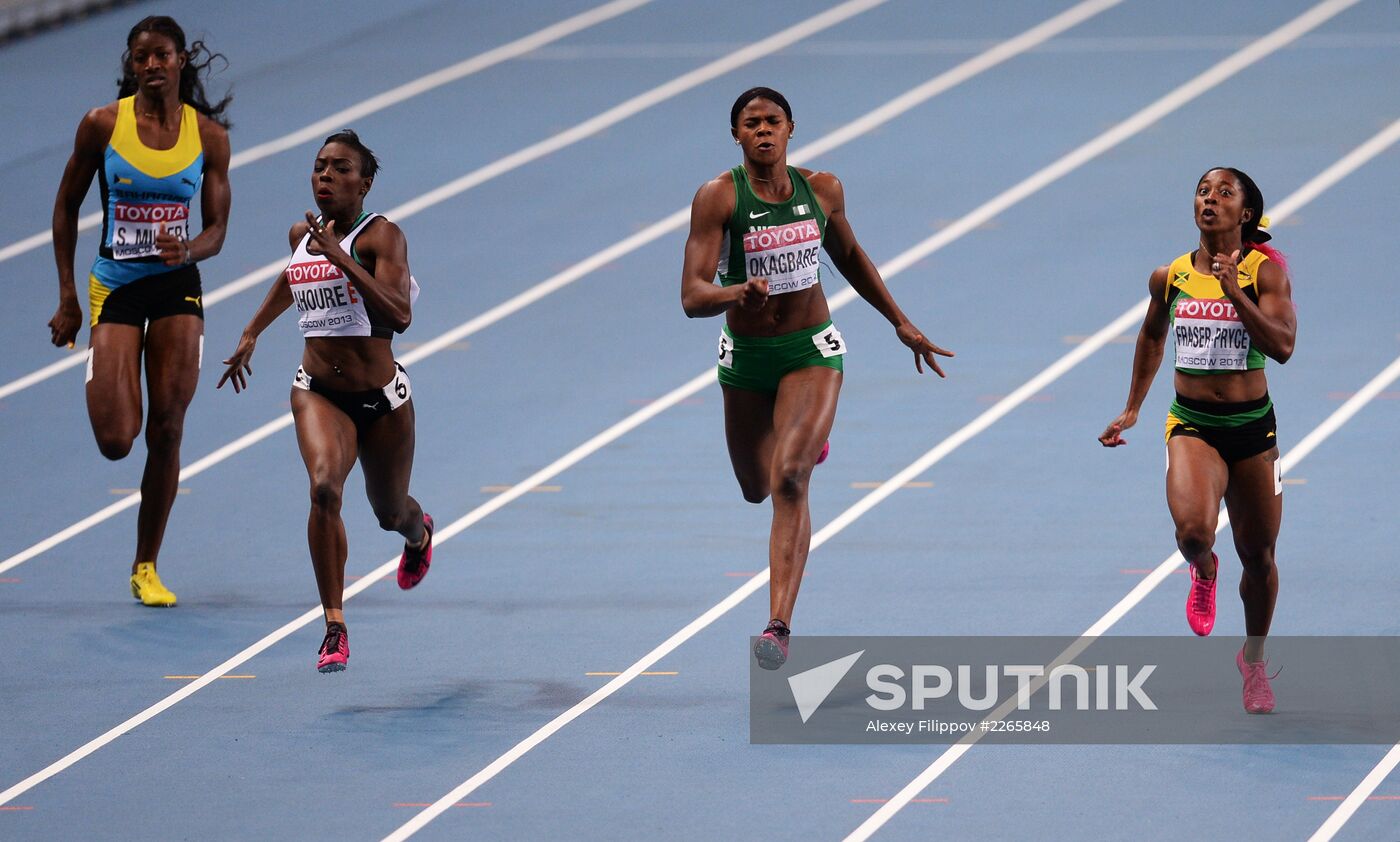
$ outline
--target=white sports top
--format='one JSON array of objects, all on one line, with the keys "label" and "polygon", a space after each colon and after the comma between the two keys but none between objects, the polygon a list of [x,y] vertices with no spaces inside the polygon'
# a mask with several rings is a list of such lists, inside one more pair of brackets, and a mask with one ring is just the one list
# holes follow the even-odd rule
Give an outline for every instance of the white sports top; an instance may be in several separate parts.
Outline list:
[{"label": "white sports top", "polygon": [[[310,237],[310,231],[300,241],[284,271],[300,316],[299,327],[304,337],[367,337],[390,338],[394,331],[382,322],[376,313],[369,309],[349,278],[323,255],[312,255],[307,248]],[[353,257],[355,240],[380,214],[366,213],[340,241],[341,247]],[[416,300],[420,291],[416,280],[410,274],[410,307]]]}]

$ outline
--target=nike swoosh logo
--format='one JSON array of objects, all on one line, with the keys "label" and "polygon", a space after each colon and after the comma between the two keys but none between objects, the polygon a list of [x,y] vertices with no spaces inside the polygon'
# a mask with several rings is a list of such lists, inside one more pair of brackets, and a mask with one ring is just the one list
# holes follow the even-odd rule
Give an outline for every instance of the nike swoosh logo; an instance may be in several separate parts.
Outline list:
[{"label": "nike swoosh logo", "polygon": [[375,410],[379,408],[379,405],[376,403],[368,403],[366,404],[362,404],[364,408]]},{"label": "nike swoosh logo", "polygon": [[185,296],[183,300],[199,305],[201,297],[191,297]]},{"label": "nike swoosh logo", "polygon": [[762,213],[757,213],[749,212],[749,219],[756,219],[768,215],[772,211],[766,211]]}]

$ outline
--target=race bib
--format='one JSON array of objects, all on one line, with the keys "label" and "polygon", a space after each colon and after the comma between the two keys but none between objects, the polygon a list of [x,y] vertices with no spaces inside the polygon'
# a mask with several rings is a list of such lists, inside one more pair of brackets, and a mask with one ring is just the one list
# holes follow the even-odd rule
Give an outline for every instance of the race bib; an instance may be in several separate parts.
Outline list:
[{"label": "race bib", "polygon": [[154,239],[161,233],[170,233],[183,240],[188,240],[189,207],[185,204],[172,202],[152,203],[134,203],[118,201],[113,206],[111,224],[110,249],[115,260],[127,260],[154,256],[160,254]]},{"label": "race bib", "polygon": [[819,257],[821,242],[821,231],[815,220],[808,219],[773,227],[751,231],[743,236],[747,278],[767,278],[769,296],[809,289],[818,283]]},{"label": "race bib", "polygon": [[383,393],[388,400],[391,411],[398,408],[408,401],[411,396],[411,384],[405,370],[396,364],[395,378],[382,389]]},{"label": "race bib", "polygon": [[827,358],[844,355],[846,351],[843,338],[839,331],[833,325],[810,337],[823,358]]},{"label": "race bib", "polygon": [[718,365],[724,368],[733,369],[733,343],[728,334],[722,331],[719,338],[718,353]]},{"label": "race bib", "polygon": [[293,301],[300,314],[300,328],[305,336],[345,335],[369,335],[369,322],[362,300],[350,279],[338,267],[323,258],[290,264],[285,271],[287,282],[292,293]]},{"label": "race bib", "polygon": [[1228,300],[1182,299],[1174,304],[1174,326],[1176,349],[1176,367],[1209,370],[1246,371],[1250,340],[1248,333],[1238,316],[1236,309]]}]

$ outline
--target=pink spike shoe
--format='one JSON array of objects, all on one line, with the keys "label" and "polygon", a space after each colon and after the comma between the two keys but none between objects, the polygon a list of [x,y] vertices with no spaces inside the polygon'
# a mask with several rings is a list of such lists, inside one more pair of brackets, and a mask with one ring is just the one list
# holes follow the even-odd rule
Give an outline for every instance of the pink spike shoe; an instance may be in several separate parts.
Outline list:
[{"label": "pink spike shoe", "polygon": [[822,464],[828,457],[830,450],[830,443],[828,439],[823,445],[822,449],[815,462],[818,465]]},{"label": "pink spike shoe", "polygon": [[426,576],[432,560],[432,536],[434,528],[433,518],[425,513],[423,519],[427,542],[422,550],[410,548],[406,545],[400,560],[397,575],[398,586],[404,590],[413,588]]},{"label": "pink spike shoe", "polygon": [[1244,648],[1237,655],[1236,662],[1243,679],[1243,704],[1246,711],[1251,714],[1260,714],[1272,712],[1276,703],[1270,684],[1271,677],[1267,674],[1267,661],[1259,662],[1247,662],[1244,658]]},{"label": "pink spike shoe", "polygon": [[327,632],[319,651],[319,658],[317,666],[318,672],[327,673],[346,670],[348,663],[348,632],[344,623],[332,622],[327,624]]},{"label": "pink spike shoe", "polygon": [[1209,580],[1199,578],[1195,565],[1189,565],[1191,583],[1186,604],[1186,614],[1190,628],[1197,636],[1208,636],[1212,631],[1216,615],[1216,588],[1218,577],[1218,559],[1213,552],[1212,555],[1217,563],[1217,577]]},{"label": "pink spike shoe", "polygon": [[783,666],[788,656],[790,629],[782,620],[773,619],[755,643],[753,652],[758,665],[764,670],[776,670]]}]

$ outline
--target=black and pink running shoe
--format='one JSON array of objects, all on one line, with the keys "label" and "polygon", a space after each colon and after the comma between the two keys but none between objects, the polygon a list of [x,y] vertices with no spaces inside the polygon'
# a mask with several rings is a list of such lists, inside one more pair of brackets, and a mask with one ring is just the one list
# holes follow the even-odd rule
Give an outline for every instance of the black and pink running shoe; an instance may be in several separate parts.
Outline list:
[{"label": "black and pink running shoe", "polygon": [[[1189,565],[1191,582],[1186,605],[1186,612],[1189,626],[1197,636],[1208,636],[1212,631],[1216,615],[1216,586],[1218,577],[1207,580],[1199,577],[1194,565]],[[1218,557],[1212,554],[1216,561],[1218,570]]]},{"label": "black and pink running shoe", "polygon": [[776,670],[783,666],[788,656],[790,631],[789,627],[781,620],[773,619],[755,643],[753,652],[758,665],[764,670]]},{"label": "black and pink running shoe", "polygon": [[422,549],[411,548],[406,545],[400,560],[397,575],[398,586],[404,590],[413,588],[427,575],[432,559],[432,539],[434,523],[430,515],[425,513],[423,517],[424,527],[427,540]]},{"label": "black and pink running shoe", "polygon": [[318,671],[324,673],[342,671],[347,668],[349,651],[348,646],[348,632],[344,623],[332,622],[327,624],[327,632],[319,650]]}]

